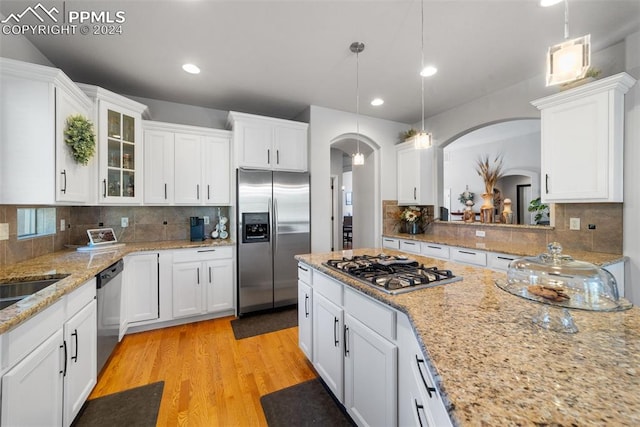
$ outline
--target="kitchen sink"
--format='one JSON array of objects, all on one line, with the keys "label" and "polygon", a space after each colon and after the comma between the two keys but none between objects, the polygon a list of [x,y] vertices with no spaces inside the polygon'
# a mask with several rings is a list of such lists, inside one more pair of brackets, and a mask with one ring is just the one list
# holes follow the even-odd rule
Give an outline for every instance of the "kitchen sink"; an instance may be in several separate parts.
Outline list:
[{"label": "kitchen sink", "polygon": [[5,308],[65,278],[68,275],[57,275],[53,277],[45,279],[25,281],[26,280],[15,281],[0,283],[0,310]]}]

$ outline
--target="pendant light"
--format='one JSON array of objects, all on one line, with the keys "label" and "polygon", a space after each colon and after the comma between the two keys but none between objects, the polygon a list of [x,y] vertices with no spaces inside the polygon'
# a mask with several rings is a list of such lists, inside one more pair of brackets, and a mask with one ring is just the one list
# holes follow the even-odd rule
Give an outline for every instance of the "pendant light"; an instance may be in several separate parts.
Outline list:
[{"label": "pendant light", "polygon": [[[569,41],[568,17],[569,11],[568,0],[564,0],[565,8],[564,35],[565,41],[559,44],[549,47],[547,55],[547,66],[546,85],[549,86],[570,82],[585,77],[590,65],[591,54],[590,49],[590,34]],[[541,2],[541,5],[546,5]]]},{"label": "pendant light", "polygon": [[420,73],[421,85],[421,109],[422,115],[421,130],[415,138],[415,148],[420,149],[430,148],[432,144],[432,135],[426,132],[424,124],[425,120],[424,105],[424,78],[434,75],[438,70],[433,66],[425,67],[424,60],[424,0],[421,0],[421,69]]},{"label": "pendant light", "polygon": [[359,147],[359,141],[360,137],[359,128],[359,54],[364,50],[365,46],[362,42],[353,42],[350,46],[351,52],[356,54],[356,132],[357,152],[353,155],[352,160],[352,165],[364,165],[364,155],[360,152]]}]

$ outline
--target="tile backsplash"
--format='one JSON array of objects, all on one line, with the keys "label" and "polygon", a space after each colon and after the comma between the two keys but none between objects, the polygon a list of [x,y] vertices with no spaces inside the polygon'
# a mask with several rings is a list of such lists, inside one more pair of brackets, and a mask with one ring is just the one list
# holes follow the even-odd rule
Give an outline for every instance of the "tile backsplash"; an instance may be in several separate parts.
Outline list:
[{"label": "tile backsplash", "polygon": [[[554,241],[560,242],[564,248],[570,249],[617,254],[623,254],[623,203],[577,203],[575,204],[554,204],[555,224],[554,229],[526,227],[520,228],[511,226],[503,227],[496,225],[483,225],[478,222],[471,224],[467,224],[460,221],[444,222],[433,222],[427,228],[426,233],[433,235],[442,235],[467,239],[471,242],[479,242],[491,240],[507,242],[530,242],[538,247]],[[402,208],[398,206],[396,200],[384,200],[383,205],[383,233],[388,234],[398,233],[398,214]],[[569,225],[570,218],[581,218],[581,230],[570,230]],[[484,230],[488,232],[485,238],[478,238],[474,235],[476,230]],[[596,229],[589,229],[590,224],[594,225]]]},{"label": "tile backsplash", "polygon": [[[73,206],[56,207],[56,233],[52,235],[18,240],[17,235],[16,213],[18,206],[12,205],[0,205],[0,223],[9,223],[9,239],[0,241],[0,266],[22,261],[59,250],[64,249],[66,245],[84,245],[88,243],[86,230],[93,228],[110,227],[114,229],[119,241],[126,242],[178,240],[190,239],[189,216],[209,216],[210,222],[205,228],[205,234],[210,235],[218,221],[218,207],[172,206],[168,207],[130,206]],[[229,218],[229,207],[220,207],[221,215]],[[129,225],[125,228],[120,227],[122,217],[128,218]],[[67,228],[62,232],[59,227],[61,218],[65,220]],[[227,230],[230,231],[233,224],[227,223]]]}]

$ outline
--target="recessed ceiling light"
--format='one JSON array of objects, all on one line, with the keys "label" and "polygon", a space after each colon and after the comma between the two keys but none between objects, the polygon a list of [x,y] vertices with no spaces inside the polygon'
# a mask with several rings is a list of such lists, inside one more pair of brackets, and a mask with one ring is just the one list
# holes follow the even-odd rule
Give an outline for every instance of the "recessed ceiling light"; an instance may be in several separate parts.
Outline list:
[{"label": "recessed ceiling light", "polygon": [[200,68],[193,64],[187,63],[183,65],[182,68],[185,72],[192,74],[199,74],[200,72]]},{"label": "recessed ceiling light", "polygon": [[429,65],[430,66],[425,66],[420,73],[421,76],[425,77],[429,77],[435,75],[437,72],[438,71],[436,67]]},{"label": "recessed ceiling light", "polygon": [[546,7],[552,6],[559,3],[564,0],[540,0],[540,6],[545,7]]},{"label": "recessed ceiling light", "polygon": [[371,105],[374,106],[379,106],[383,104],[384,104],[384,100],[380,98],[375,98],[371,101]]}]

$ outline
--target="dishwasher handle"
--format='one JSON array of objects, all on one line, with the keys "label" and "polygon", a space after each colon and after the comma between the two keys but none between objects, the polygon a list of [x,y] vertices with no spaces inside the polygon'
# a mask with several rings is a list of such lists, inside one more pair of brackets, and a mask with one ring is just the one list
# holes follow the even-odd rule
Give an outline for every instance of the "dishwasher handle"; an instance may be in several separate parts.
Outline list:
[{"label": "dishwasher handle", "polygon": [[124,263],[122,259],[113,264],[96,275],[96,281],[97,289],[100,289],[105,286],[108,282],[112,280],[122,272],[124,268]]}]

